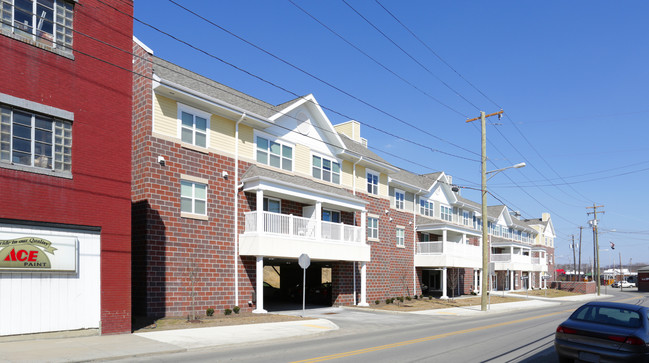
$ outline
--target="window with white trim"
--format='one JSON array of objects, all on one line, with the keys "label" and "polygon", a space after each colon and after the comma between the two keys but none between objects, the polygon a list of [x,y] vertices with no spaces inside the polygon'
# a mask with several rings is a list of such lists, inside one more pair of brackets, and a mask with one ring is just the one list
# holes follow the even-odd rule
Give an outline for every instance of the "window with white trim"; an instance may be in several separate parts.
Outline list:
[{"label": "window with white trim", "polygon": [[470,212],[462,210],[463,222],[464,225],[469,225],[470,223]]},{"label": "window with white trim", "polygon": [[335,223],[340,223],[341,221],[341,215],[339,211],[328,210],[326,209],[322,209],[322,220],[325,221]]},{"label": "window with white trim", "polygon": [[434,214],[434,203],[431,201],[420,199],[420,214],[427,216],[431,216],[431,218]]},{"label": "window with white trim", "polygon": [[206,184],[191,181],[181,180],[181,212],[200,215],[206,215],[207,188]]},{"label": "window with white trim", "polygon": [[293,158],[293,150],[292,146],[287,145],[277,140],[273,140],[260,136],[256,136],[256,144],[257,154],[256,156],[257,162],[292,172]]},{"label": "window with white trim", "polygon": [[379,237],[379,232],[378,234],[379,226],[379,218],[369,217],[367,219],[367,237],[373,239],[378,239]]},{"label": "window with white trim", "polygon": [[378,173],[371,171],[368,170],[366,176],[367,174],[367,192],[370,194],[378,195],[378,191],[379,175]]},{"label": "window with white trim", "polygon": [[440,208],[441,213],[440,216],[442,220],[451,221],[452,221],[452,208],[451,208],[447,206],[441,205]]},{"label": "window with white trim", "polygon": [[264,197],[263,202],[263,210],[266,211],[276,213],[281,213],[281,200],[277,199]]},{"label": "window with white trim", "polygon": [[209,122],[210,116],[208,113],[180,104],[178,106],[178,115],[180,123],[179,129],[181,141],[193,145],[204,148],[208,147],[207,141],[208,137]]},{"label": "window with white trim", "polygon": [[340,163],[333,161],[329,159],[313,155],[312,160],[312,174],[314,178],[319,179],[337,184],[340,184]]},{"label": "window with white trim", "polygon": [[21,38],[25,38],[54,48],[58,48],[67,53],[72,53],[73,25],[73,2],[63,0],[1,0],[0,11],[0,21],[3,32],[14,34]]},{"label": "window with white trim", "polygon": [[0,161],[14,164],[60,171],[71,172],[72,123],[63,121],[50,117],[0,105]]},{"label": "window with white trim", "polygon": [[395,209],[398,209],[403,210],[405,207],[405,192],[397,189],[395,189],[394,192]]},{"label": "window with white trim", "polygon": [[405,229],[403,228],[397,228],[396,231],[396,245],[399,247],[404,247],[405,245]]}]

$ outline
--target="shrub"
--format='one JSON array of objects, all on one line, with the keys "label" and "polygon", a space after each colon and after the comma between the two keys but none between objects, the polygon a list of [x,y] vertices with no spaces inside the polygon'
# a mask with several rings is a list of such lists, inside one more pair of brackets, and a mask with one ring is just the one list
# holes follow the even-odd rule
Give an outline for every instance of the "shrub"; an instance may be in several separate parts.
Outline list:
[{"label": "shrub", "polygon": [[206,311],[206,315],[209,316],[213,316],[214,312],[214,309],[212,308],[208,308]]},{"label": "shrub", "polygon": [[224,311],[224,315],[230,315],[232,314],[232,310],[228,308],[227,307]]},{"label": "shrub", "polygon": [[423,301],[424,296],[422,293],[420,296],[420,300],[421,298]]},{"label": "shrub", "polygon": [[393,303],[394,303],[395,299],[394,297],[392,298],[390,298],[390,302]]},{"label": "shrub", "polygon": [[409,296],[407,296],[405,297],[407,301],[411,301],[413,299]]},{"label": "shrub", "polygon": [[239,306],[235,306],[234,305],[233,310],[235,314],[239,314],[240,310],[240,307]]},{"label": "shrub", "polygon": [[414,295],[414,299],[417,300],[418,299],[418,295]]},{"label": "shrub", "polygon": [[403,303],[404,301],[404,297],[402,296],[396,298],[400,301],[399,302]]},{"label": "shrub", "polygon": [[392,299],[390,298],[386,298],[385,302],[386,304],[390,304],[392,301]]},{"label": "shrub", "polygon": [[428,297],[429,300],[432,300],[432,296],[430,294]]},{"label": "shrub", "polygon": [[375,303],[376,305],[380,304],[380,300],[376,300]]}]

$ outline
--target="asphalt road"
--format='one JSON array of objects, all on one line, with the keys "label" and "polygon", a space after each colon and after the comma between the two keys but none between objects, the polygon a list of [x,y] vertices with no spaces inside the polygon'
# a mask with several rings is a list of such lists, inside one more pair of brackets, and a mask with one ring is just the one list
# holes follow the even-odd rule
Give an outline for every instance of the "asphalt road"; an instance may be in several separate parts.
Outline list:
[{"label": "asphalt road", "polygon": [[[461,316],[433,316],[369,312],[345,309],[341,312],[333,314],[324,309],[319,313],[339,326],[340,330],[319,335],[287,340],[280,340],[215,349],[188,352],[170,355],[135,359],[139,362],[175,362],[182,361],[205,362],[316,362],[332,361],[341,362],[494,362],[557,362],[553,345],[555,329],[572,311],[585,302],[565,302],[542,309],[516,311],[475,317]],[[632,290],[621,292],[608,289],[607,293],[614,296],[606,300],[632,303],[649,304],[645,300],[649,295]]]}]

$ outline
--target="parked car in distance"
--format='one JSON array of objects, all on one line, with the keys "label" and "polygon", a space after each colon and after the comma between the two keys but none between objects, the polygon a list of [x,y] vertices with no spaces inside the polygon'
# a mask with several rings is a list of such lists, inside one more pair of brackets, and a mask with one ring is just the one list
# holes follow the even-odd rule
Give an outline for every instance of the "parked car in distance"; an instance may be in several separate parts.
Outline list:
[{"label": "parked car in distance", "polygon": [[555,348],[560,362],[571,362],[576,360],[590,362],[649,362],[649,323],[648,318],[649,308],[643,306],[611,302],[590,302],[578,308],[566,321],[558,326],[555,333]]},{"label": "parked car in distance", "polygon": [[627,288],[636,287],[635,283],[631,283],[627,281],[619,281],[612,284],[612,287],[616,288],[620,288],[620,284],[622,288]]}]

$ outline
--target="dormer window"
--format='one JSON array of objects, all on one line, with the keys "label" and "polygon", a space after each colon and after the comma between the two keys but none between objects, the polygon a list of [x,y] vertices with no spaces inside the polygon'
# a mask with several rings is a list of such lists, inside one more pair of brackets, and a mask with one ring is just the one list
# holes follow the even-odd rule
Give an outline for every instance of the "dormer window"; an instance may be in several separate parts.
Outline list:
[{"label": "dormer window", "polygon": [[425,199],[420,199],[420,214],[432,217],[433,215],[433,209],[434,205],[432,201],[424,200]]},{"label": "dormer window", "polygon": [[314,178],[319,179],[336,184],[340,184],[341,171],[340,170],[340,165],[339,163],[323,157],[315,156],[315,154],[312,158],[312,174]]}]

